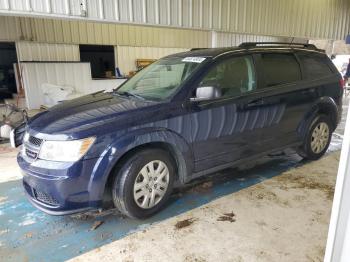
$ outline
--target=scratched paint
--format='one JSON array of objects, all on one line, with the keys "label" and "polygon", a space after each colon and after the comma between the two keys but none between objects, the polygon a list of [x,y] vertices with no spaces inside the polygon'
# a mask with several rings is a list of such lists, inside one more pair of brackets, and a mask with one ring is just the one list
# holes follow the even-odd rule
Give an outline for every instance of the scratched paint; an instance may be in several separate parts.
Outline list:
[{"label": "scratched paint", "polygon": [[[267,157],[261,160],[259,165],[252,169],[241,171],[234,169],[229,169],[211,176],[202,181],[196,182],[172,196],[167,206],[163,211],[151,218],[143,221],[123,218],[114,213],[100,216],[90,216],[85,219],[74,216],[55,217],[46,214],[34,208],[25,198],[20,180],[0,183],[0,230],[0,253],[1,261],[63,261],[104,245],[138,231],[146,229],[151,225],[205,204],[215,199],[238,191],[276,176],[289,169],[306,163],[294,153],[286,156]],[[212,186],[199,190],[195,190],[197,186],[207,181],[212,181]],[[91,226],[97,219],[105,222],[95,230],[91,231]],[[331,151],[339,150],[342,142],[337,140],[333,144]]]}]

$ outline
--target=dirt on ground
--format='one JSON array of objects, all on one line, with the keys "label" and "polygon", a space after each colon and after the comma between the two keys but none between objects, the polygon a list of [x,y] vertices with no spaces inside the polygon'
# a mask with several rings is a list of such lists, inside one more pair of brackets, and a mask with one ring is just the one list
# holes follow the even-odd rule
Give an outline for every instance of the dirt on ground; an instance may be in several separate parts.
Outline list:
[{"label": "dirt on ground", "polygon": [[266,261],[270,262],[297,261],[323,261],[335,183],[339,159],[339,153],[333,153],[317,161],[308,163],[290,170],[278,176],[232,194],[227,195],[200,207],[170,219],[163,221],[144,230],[133,234],[75,258],[74,261],[114,261],[118,257],[117,261]]},{"label": "dirt on ground", "polygon": [[175,229],[181,229],[189,226],[196,220],[192,218],[188,218],[190,219],[185,219],[177,222],[175,225]]}]

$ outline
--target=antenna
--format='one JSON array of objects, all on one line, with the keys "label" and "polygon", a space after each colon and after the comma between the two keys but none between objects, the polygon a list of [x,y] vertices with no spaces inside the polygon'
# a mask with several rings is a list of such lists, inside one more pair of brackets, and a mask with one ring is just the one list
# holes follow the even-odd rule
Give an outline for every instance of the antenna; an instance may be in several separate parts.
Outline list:
[{"label": "antenna", "polygon": [[292,45],[294,41],[294,37],[293,36],[290,43],[290,47]]}]

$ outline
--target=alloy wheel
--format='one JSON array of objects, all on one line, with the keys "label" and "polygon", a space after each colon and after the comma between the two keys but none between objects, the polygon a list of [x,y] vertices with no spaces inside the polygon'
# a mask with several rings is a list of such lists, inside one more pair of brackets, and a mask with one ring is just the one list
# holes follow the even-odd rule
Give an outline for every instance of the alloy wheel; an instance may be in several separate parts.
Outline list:
[{"label": "alloy wheel", "polygon": [[163,162],[159,160],[153,160],[142,167],[137,176],[135,180],[133,191],[134,193],[134,200],[138,206],[144,209],[148,209],[153,207],[157,205],[161,201],[165,194],[167,190],[169,183],[169,171],[167,165]]},{"label": "alloy wheel", "polygon": [[324,122],[320,122],[315,128],[313,131],[311,138],[311,148],[314,153],[317,154],[321,153],[325,148],[327,145],[329,139],[330,129],[329,131],[329,126]]}]

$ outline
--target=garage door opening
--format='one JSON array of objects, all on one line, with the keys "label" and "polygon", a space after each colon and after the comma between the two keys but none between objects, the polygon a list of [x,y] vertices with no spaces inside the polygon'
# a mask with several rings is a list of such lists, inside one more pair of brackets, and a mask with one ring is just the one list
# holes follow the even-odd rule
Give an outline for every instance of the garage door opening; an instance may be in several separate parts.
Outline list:
[{"label": "garage door opening", "polygon": [[16,81],[15,78],[14,63],[17,63],[17,59],[16,48],[14,43],[6,42],[1,42],[0,45],[0,102],[5,99],[12,98],[13,94],[17,93]]},{"label": "garage door opening", "polygon": [[96,79],[105,78],[114,78],[115,74],[114,46],[92,45],[80,45],[80,58],[81,62],[89,62],[91,66],[91,72],[92,78]]}]

